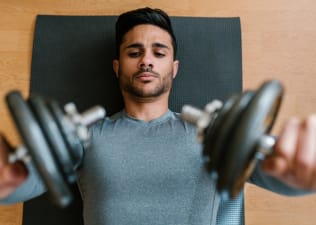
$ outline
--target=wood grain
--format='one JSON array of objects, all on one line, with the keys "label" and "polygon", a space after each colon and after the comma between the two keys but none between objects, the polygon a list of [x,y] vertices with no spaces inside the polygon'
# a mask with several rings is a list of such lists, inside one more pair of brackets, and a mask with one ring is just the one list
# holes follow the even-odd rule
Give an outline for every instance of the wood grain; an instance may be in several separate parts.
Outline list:
[{"label": "wood grain", "polygon": [[[70,15],[116,15],[124,11],[134,8],[147,6],[162,8],[171,15],[184,16],[208,16],[213,17],[240,16],[242,24],[243,58],[243,78],[244,89],[255,88],[265,79],[280,79],[286,88],[286,94],[280,115],[273,132],[277,133],[281,126],[282,122],[292,115],[303,116],[316,111],[316,92],[315,88],[316,80],[316,44],[316,3],[311,0],[292,1],[284,0],[268,0],[264,1],[254,0],[242,0],[238,1],[228,0],[184,0],[178,1],[162,0],[158,1],[134,0],[61,0],[57,1],[41,0],[0,0],[0,7],[0,112],[0,129],[14,144],[18,144],[19,140],[2,99],[9,90],[18,89],[27,96],[29,86],[31,55],[35,17],[39,14]],[[285,225],[299,224],[310,225],[315,224],[316,216],[314,209],[316,205],[316,196],[309,196],[297,198],[289,198],[270,193],[251,185],[246,185],[246,221],[248,225],[272,224]],[[0,207],[0,225],[21,225],[22,203],[17,205]]]}]

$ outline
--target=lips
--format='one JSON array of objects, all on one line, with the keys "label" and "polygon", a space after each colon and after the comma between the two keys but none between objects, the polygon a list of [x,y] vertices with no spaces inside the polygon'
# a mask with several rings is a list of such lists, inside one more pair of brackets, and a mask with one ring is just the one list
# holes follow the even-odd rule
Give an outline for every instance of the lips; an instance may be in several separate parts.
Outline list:
[{"label": "lips", "polygon": [[157,76],[157,75],[154,74],[149,72],[144,72],[137,74],[135,77],[135,78],[140,80],[143,81],[150,81],[158,77]]}]

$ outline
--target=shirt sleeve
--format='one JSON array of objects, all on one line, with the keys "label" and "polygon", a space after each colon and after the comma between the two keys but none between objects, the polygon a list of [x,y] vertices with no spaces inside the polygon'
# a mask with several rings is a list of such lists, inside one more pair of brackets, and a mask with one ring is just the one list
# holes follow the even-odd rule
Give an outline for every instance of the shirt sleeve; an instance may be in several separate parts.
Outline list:
[{"label": "shirt sleeve", "polygon": [[0,204],[11,204],[26,201],[33,198],[38,196],[44,193],[46,190],[45,186],[41,180],[37,172],[34,167],[31,163],[28,163],[27,166],[29,173],[27,180],[10,195],[6,198],[0,200]]},{"label": "shirt sleeve", "polygon": [[249,182],[263,188],[279,194],[290,196],[295,196],[308,194],[315,193],[313,192],[301,189],[294,188],[273,177],[266,174],[262,169],[260,163],[258,163],[255,168],[254,171],[249,180]]}]

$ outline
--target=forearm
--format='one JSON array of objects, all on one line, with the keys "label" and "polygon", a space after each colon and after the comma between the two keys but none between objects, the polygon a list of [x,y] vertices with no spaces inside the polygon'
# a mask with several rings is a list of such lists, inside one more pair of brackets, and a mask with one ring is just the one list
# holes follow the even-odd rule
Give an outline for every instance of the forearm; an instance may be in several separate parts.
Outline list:
[{"label": "forearm", "polygon": [[251,177],[250,176],[249,182],[254,184],[263,188],[279,194],[290,196],[304,195],[313,193],[313,192],[301,189],[294,188],[273,177],[266,174],[264,172],[261,168],[259,163],[256,167]]},{"label": "forearm", "polygon": [[38,176],[37,173],[32,165],[27,165],[29,173],[27,180],[11,194],[7,197],[3,199],[0,200],[0,204],[10,204],[25,201],[40,195],[44,193],[47,190]]}]

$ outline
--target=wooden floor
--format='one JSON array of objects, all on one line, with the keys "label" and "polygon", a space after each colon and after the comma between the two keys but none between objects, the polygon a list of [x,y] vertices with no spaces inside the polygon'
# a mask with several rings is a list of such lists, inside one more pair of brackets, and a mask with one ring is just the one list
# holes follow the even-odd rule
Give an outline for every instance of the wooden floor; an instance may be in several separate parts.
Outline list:
[{"label": "wooden floor", "polygon": [[[280,116],[273,132],[277,134],[283,121],[291,115],[302,116],[316,111],[316,3],[312,0],[293,1],[289,0],[242,0],[238,1],[228,0],[183,0],[179,1],[163,0],[158,1],[134,0],[29,0],[0,0],[0,95],[2,100],[8,90],[19,89],[26,95],[28,91],[30,73],[31,53],[35,18],[36,14],[73,15],[115,15],[127,10],[138,7],[149,6],[161,8],[167,11],[170,15],[185,16],[205,16],[209,17],[226,16],[240,16],[242,24],[243,58],[244,89],[257,87],[260,83],[266,79],[274,78],[282,81],[286,88],[286,95]],[[246,185],[246,224],[251,225],[265,225],[270,224],[285,225],[316,225],[316,195],[297,198],[288,198],[267,192],[251,185]],[[0,225],[21,225],[22,204],[0,207]],[[3,101],[0,100],[0,131],[10,138],[11,142],[18,144],[19,141]]]}]

